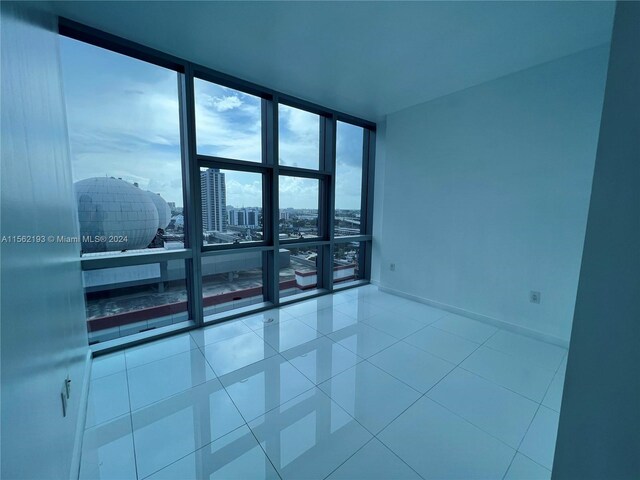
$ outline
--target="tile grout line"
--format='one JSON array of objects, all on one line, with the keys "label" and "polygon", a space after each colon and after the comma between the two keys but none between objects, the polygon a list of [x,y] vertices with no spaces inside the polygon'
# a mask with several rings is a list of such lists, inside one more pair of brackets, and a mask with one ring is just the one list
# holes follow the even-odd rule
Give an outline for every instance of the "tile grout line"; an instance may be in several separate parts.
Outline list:
[{"label": "tile grout line", "polygon": [[430,388],[420,397],[390,422],[377,434],[374,436],[384,445],[395,454],[397,454],[377,436],[385,430],[403,414],[416,403],[425,397],[448,411],[455,416],[468,423],[506,446],[514,451],[512,459],[503,476],[507,473],[513,459],[518,452],[518,450],[486,431],[472,422],[465,418],[428,396],[428,393],[453,372],[454,372],[456,368],[477,350],[493,337],[500,330],[496,330],[493,334],[488,337],[482,344],[479,344],[477,348],[466,357],[453,369],[444,376]]},{"label": "tile grout line", "polygon": [[129,372],[128,370],[126,354],[122,353],[124,354],[125,370],[125,374],[127,389],[127,395],[129,406],[129,418],[130,422],[131,432],[134,460],[134,465],[136,473],[136,479],[140,479],[140,475],[138,471],[137,452],[136,445],[136,441],[134,433],[133,417],[133,413],[131,407],[131,398],[129,382]]},{"label": "tile grout line", "polygon": [[[205,360],[216,376],[216,378],[232,403],[245,423],[244,425],[248,428],[251,434],[258,445],[263,452],[264,456],[271,465],[274,471],[278,477],[282,480],[281,476],[270,457],[267,454],[252,428],[249,425],[247,420],[244,415],[240,410],[224,384],[220,379],[215,370],[211,364],[202,351],[201,352],[205,358]],[[259,362],[255,362],[249,365],[252,365]],[[272,358],[272,356],[267,358]]]},{"label": "tile grout line", "polygon": [[[553,379],[560,369],[564,360],[564,357],[556,369],[554,376],[549,384],[546,389],[542,397],[542,401],[538,405],[534,414],[521,440],[509,466],[510,469],[513,462],[518,453],[519,453],[532,461],[536,464],[550,471],[551,473],[551,470],[532,459],[527,455],[521,452],[520,449],[533,423],[540,409],[548,391],[553,380]],[[508,472],[508,468],[503,476],[503,480]],[[564,355],[568,355],[568,352]]]},{"label": "tile grout line", "polygon": [[[311,341],[319,339],[324,337],[330,340],[333,344],[337,344],[354,354],[359,360],[353,365],[344,370],[329,377],[321,382],[317,383],[306,375],[281,353],[283,352],[275,351],[277,355],[290,365],[305,378],[309,380],[313,387],[302,392],[292,398],[281,403],[273,408],[268,410],[250,421],[255,420],[280,407],[284,404],[293,400],[296,398],[309,392],[315,388],[319,393],[328,397],[329,401],[334,403],[366,431],[373,436],[346,459],[330,472],[325,478],[327,478],[359,452],[375,438],[396,457],[415,472],[416,471],[401,458],[387,445],[377,436],[385,430],[402,415],[409,409],[424,397],[426,397],[443,408],[492,437],[509,447],[513,449],[512,447],[483,429],[428,396],[429,392],[459,367],[460,369],[468,372],[522,397],[533,402],[538,404],[536,410],[528,427],[519,443],[504,474],[503,477],[507,474],[517,454],[520,453],[524,456],[543,468],[548,469],[526,455],[521,453],[519,449],[528,433],[533,421],[537,415],[555,377],[559,371],[566,356],[566,354],[554,372],[551,382],[547,385],[542,401],[538,402],[508,388],[494,382],[464,368],[460,365],[465,361],[499,332],[504,330],[494,326],[495,330],[490,336],[481,343],[477,344],[476,348],[459,362],[457,364],[407,342],[405,340],[409,337],[431,326],[441,331],[476,344],[476,342],[455,333],[445,330],[433,325],[448,315],[446,314],[433,321],[428,324],[424,325],[417,330],[399,339],[379,328],[367,322],[368,319],[373,317],[378,314],[372,315],[361,320],[340,309],[340,306],[362,301],[375,308],[381,308],[368,299],[377,292],[371,292],[362,297],[352,297],[345,301],[336,305],[330,305],[316,310],[316,313],[329,309],[342,314],[377,331],[394,338],[394,342],[375,353],[364,358],[333,339],[327,334],[322,333],[299,319],[306,315],[313,315],[313,311],[300,315],[295,315],[282,309],[287,307],[277,307],[278,311],[285,312],[292,317],[284,322],[279,322],[276,324],[285,323],[292,319],[296,319],[301,323],[315,331],[319,335]],[[420,394],[417,399],[396,416],[389,422],[376,434],[371,432],[355,418],[320,388],[319,385],[328,381],[346,371],[359,365],[364,362],[366,362],[370,365],[380,370]],[[441,378],[423,394],[410,385],[370,361],[371,358],[396,345],[401,342],[453,365],[455,366]],[[215,379],[219,381],[222,387],[236,409],[240,414],[247,427],[251,432],[253,437],[258,444],[278,476],[280,476],[280,474],[262,446],[253,430],[233,399],[229,394],[225,386],[204,353],[205,347],[227,340],[230,340],[238,336],[249,332],[242,333],[207,344],[200,346],[193,336],[188,332],[192,341],[196,344],[195,348],[160,358],[151,362],[146,362],[131,368],[132,369],[140,367],[185,353],[190,352],[197,349],[203,356],[207,364],[214,374]],[[127,363],[126,350],[123,351],[125,366],[125,377],[127,385],[127,392],[129,404],[129,409],[130,421],[134,451],[134,462],[136,470],[136,477],[140,478],[138,472],[135,442],[135,437],[133,434],[133,425],[131,403],[131,395],[129,385],[129,367]],[[243,426],[242,425],[235,429],[187,454],[179,459],[172,462],[164,466],[160,469],[150,474],[150,476],[198,450],[207,446]],[[187,389],[165,398],[139,408],[137,411],[176,395],[177,395],[208,382],[205,381],[197,385],[192,386]],[[243,317],[235,319],[248,328],[251,332],[255,334],[266,344],[273,348],[270,344],[253,329],[244,323]],[[272,357],[276,355],[271,356],[246,365],[240,368],[245,368]],[[490,349],[512,357],[513,355],[491,347],[487,346]],[[292,349],[307,344],[308,340],[290,348]],[[99,378],[104,378],[121,372],[116,372]],[[412,317],[406,317],[417,322],[422,322]],[[195,332],[208,328],[204,327]],[[385,310],[386,314],[390,310]],[[546,372],[551,370],[544,369]],[[94,425],[92,428],[99,425]]]}]

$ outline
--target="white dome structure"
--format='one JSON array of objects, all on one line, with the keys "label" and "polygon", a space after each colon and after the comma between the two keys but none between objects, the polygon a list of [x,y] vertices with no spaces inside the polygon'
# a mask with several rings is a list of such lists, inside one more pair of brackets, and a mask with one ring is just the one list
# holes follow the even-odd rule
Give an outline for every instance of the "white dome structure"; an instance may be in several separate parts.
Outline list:
[{"label": "white dome structure", "polygon": [[146,192],[150,197],[156,207],[159,216],[158,227],[164,230],[169,225],[171,218],[171,209],[167,203],[160,195],[148,190]]},{"label": "white dome structure", "polygon": [[78,205],[78,212],[83,253],[128,250],[142,248],[146,248],[156,235],[159,223],[158,209],[148,193],[120,179],[105,177],[95,177],[78,181],[74,185],[75,194]]}]

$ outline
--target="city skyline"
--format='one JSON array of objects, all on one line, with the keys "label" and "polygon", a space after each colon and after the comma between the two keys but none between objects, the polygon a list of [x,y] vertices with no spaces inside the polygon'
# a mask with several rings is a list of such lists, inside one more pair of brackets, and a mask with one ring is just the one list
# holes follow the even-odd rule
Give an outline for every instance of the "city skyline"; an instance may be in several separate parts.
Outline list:
[{"label": "city skyline", "polygon": [[[183,206],[178,91],[177,73],[172,71],[61,36],[61,53],[64,87],[67,107],[73,181],[99,176],[111,176],[139,184],[141,188],[159,193],[168,202],[174,202],[177,208]],[[260,160],[260,99],[238,91],[196,79],[196,127],[198,149],[200,153],[247,160]],[[280,159],[283,164],[306,167],[317,165],[319,133],[318,117],[310,113],[280,105]],[[362,128],[340,123],[337,145],[336,209],[360,209]],[[261,175],[248,176],[244,172],[227,171],[227,201],[234,206],[259,206],[262,202]],[[283,176],[280,180],[280,204],[282,208],[317,209],[317,190],[304,188],[305,179]]]}]

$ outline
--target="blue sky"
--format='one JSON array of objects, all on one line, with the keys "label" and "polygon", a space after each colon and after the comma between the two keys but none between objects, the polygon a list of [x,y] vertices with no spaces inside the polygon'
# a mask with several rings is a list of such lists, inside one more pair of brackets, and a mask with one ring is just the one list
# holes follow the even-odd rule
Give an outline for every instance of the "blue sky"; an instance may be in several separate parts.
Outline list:
[{"label": "blue sky", "polygon": [[[182,207],[182,189],[177,76],[175,72],[60,36],[63,78],[67,110],[74,181],[95,176],[112,176],[139,183],[140,187],[159,193],[167,201]],[[260,98],[196,79],[196,134],[199,153],[260,162]],[[319,120],[317,115],[281,105],[279,109],[280,160],[282,164],[311,168],[318,168],[319,134]],[[336,193],[336,208],[355,209],[360,207],[362,128],[340,123],[338,129]],[[236,206],[261,206],[261,180],[259,175],[234,172],[226,172],[227,203]],[[317,208],[317,182],[283,176],[280,181],[280,208]]]}]

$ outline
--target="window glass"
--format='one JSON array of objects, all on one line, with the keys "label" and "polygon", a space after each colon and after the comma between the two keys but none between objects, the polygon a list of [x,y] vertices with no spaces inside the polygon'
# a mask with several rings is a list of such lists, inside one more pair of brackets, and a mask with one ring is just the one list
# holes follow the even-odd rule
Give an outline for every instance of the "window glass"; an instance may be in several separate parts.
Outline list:
[{"label": "window glass", "polygon": [[291,240],[318,237],[318,226],[319,180],[290,176],[281,175],[279,179],[279,232],[281,240]]},{"label": "window glass", "polygon": [[176,72],[65,37],[60,37],[62,66],[74,184],[83,254],[98,252],[116,254],[126,251],[165,247],[167,243],[182,247],[184,239],[182,172],[178,97]]},{"label": "window glass", "polygon": [[364,132],[363,128],[342,122],[337,122],[336,151],[335,196],[334,236],[360,235],[361,231],[361,223],[363,159],[363,144]]},{"label": "window glass", "polygon": [[278,113],[279,127],[279,163],[282,165],[319,170],[320,119],[319,115],[295,108],[280,104]]},{"label": "window glass", "polygon": [[317,288],[317,281],[318,269],[317,265],[318,251],[317,247],[303,248],[283,248],[280,249],[279,262],[280,269],[279,278],[279,284],[280,298],[305,292]]},{"label": "window glass", "polygon": [[154,329],[188,320],[185,274],[186,260],[168,260],[149,264],[126,266],[83,271],[83,284],[85,291],[87,322],[90,344],[96,343]]},{"label": "window glass", "polygon": [[203,257],[202,262],[203,303],[205,322],[209,316],[226,311],[259,303],[264,302],[262,268],[263,256],[261,252],[239,252],[227,254]]},{"label": "window glass", "polygon": [[236,90],[199,79],[195,79],[195,101],[197,152],[200,154],[233,159],[258,162],[262,162],[261,103],[261,98]]},{"label": "window glass", "polygon": [[361,258],[364,251],[360,242],[349,242],[347,243],[338,243],[334,244],[333,269],[333,277],[335,286],[353,281],[362,279],[361,262]]},{"label": "window glass", "polygon": [[263,183],[262,174],[257,173],[209,168],[200,168],[202,218],[203,226],[203,245],[242,243],[263,240],[263,219],[262,215]]}]

